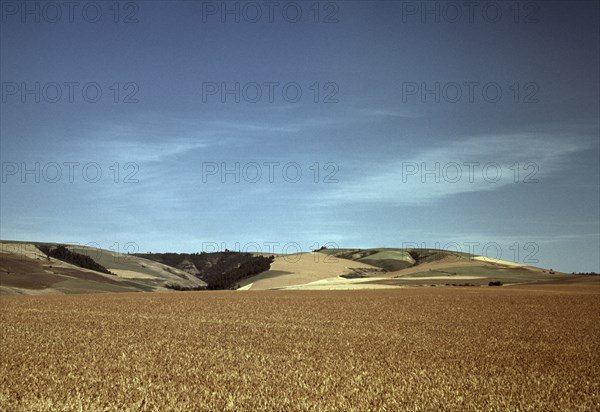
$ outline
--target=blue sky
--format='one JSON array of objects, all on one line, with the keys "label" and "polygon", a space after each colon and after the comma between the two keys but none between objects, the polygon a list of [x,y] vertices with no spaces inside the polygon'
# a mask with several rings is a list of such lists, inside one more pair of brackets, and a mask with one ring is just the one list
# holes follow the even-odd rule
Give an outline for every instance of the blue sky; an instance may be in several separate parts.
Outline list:
[{"label": "blue sky", "polygon": [[474,2],[471,10],[463,3],[395,1],[281,2],[270,11],[266,2],[137,1],[118,2],[75,2],[71,11],[62,3],[3,1],[0,36],[2,182],[0,192],[0,238],[91,244],[121,250],[188,252],[221,248],[283,252],[305,251],[324,245],[346,247],[443,247],[568,271],[600,271],[599,114],[599,7],[597,2]]}]

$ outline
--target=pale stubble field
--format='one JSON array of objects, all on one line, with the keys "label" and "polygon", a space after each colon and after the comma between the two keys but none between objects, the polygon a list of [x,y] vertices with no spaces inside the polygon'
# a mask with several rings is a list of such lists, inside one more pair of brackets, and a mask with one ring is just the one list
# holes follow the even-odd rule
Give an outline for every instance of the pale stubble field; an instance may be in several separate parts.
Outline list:
[{"label": "pale stubble field", "polygon": [[0,411],[20,411],[312,410],[317,411],[381,410],[385,411],[496,410],[600,410],[600,287],[554,286],[505,288],[422,288],[389,290],[141,293],[52,296],[1,297]]}]

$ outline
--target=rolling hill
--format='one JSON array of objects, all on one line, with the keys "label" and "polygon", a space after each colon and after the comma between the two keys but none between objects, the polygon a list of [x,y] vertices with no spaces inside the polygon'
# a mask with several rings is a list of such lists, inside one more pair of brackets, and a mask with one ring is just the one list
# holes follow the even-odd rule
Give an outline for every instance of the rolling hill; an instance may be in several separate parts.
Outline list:
[{"label": "rolling hill", "polygon": [[[323,249],[318,251],[288,255],[264,256],[233,252],[199,253],[191,254],[163,253],[130,255],[89,247],[67,245],[68,253],[54,243],[0,241],[0,294],[57,294],[80,293],[216,289],[261,290],[306,290],[373,289],[428,286],[487,286],[492,282],[508,285],[535,283],[562,283],[599,284],[600,278],[595,276],[574,276],[545,269],[486,257],[433,249],[401,249],[387,248],[365,249]],[[43,253],[41,249],[63,253],[61,260]],[[83,268],[81,262],[87,262]]]},{"label": "rolling hill", "polygon": [[207,289],[234,289],[238,287],[240,281],[246,278],[269,270],[274,257],[226,250],[222,252],[206,253],[158,253],[136,254],[135,256],[151,260],[179,269],[203,280],[207,285]]},{"label": "rolling hill", "polygon": [[57,247],[52,243],[0,241],[0,294],[57,294],[111,292],[165,291],[174,286],[189,288],[204,288],[206,283],[184,271],[146,259],[102,249],[80,246],[68,246],[71,252],[89,257],[108,270],[110,274],[88,269],[48,256],[41,251],[37,246]]},{"label": "rolling hill", "polygon": [[429,286],[487,286],[491,282],[499,282],[503,285],[521,284],[543,282],[560,282],[580,278],[583,282],[599,280],[586,277],[579,277],[536,267],[464,253],[433,249],[411,249],[378,248],[374,249],[326,249],[304,254],[300,257],[286,256],[277,256],[269,271],[242,281],[242,290],[287,289],[318,290],[349,289],[366,289]]}]

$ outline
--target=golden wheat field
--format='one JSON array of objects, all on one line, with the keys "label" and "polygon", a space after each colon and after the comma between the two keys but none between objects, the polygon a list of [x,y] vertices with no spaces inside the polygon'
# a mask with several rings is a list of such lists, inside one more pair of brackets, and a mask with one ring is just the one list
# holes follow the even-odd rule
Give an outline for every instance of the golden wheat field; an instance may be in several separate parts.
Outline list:
[{"label": "golden wheat field", "polygon": [[521,410],[568,411],[600,409],[600,297],[597,287],[540,286],[507,288],[427,288],[361,291],[326,291],[203,292],[1,297],[0,409],[7,411],[132,411],[277,410],[348,411]]}]

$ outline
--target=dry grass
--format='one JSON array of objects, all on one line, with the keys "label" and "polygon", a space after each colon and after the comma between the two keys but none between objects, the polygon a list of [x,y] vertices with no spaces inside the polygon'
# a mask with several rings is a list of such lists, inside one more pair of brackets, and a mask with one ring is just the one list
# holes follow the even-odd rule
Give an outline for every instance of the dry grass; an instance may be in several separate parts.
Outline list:
[{"label": "dry grass", "polygon": [[8,411],[77,410],[87,411],[246,410],[385,410],[389,411],[486,410],[598,410],[600,406],[600,294],[597,288],[558,286],[533,288],[431,288],[346,292],[211,292],[1,297],[0,409]]},{"label": "dry grass", "polygon": [[271,266],[270,271],[245,279],[239,283],[243,286],[251,284],[250,290],[264,290],[274,288],[279,288],[302,285],[334,277],[350,272],[349,268],[378,269],[368,264],[349,260],[312,252],[292,255],[287,255],[277,256]]}]

